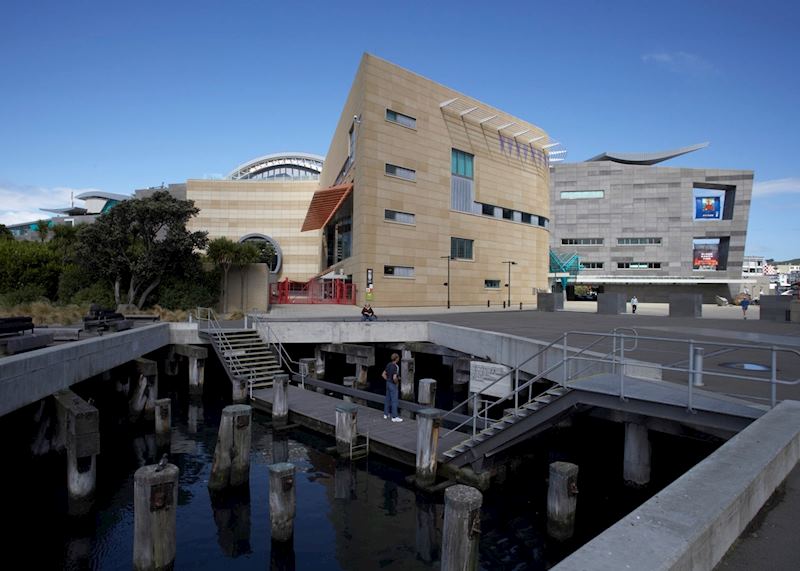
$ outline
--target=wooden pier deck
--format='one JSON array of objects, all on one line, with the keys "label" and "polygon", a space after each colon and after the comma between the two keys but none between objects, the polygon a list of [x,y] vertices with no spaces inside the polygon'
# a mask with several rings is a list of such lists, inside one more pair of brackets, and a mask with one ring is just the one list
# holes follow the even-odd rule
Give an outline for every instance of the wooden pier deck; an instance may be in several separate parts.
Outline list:
[{"label": "wooden pier deck", "polygon": [[[360,436],[370,436],[370,452],[386,456],[409,465],[415,465],[417,434],[417,424],[415,420],[406,418],[400,424],[384,418],[381,410],[358,404],[357,431]],[[343,403],[342,399],[330,396],[296,386],[289,385],[289,421],[331,435],[335,435],[335,426],[336,406]],[[440,428],[437,456],[439,462],[445,462],[444,452],[467,439],[470,435],[459,432],[454,432],[446,436],[448,429]],[[252,406],[262,411],[271,412],[273,399],[273,388],[253,390]]]}]

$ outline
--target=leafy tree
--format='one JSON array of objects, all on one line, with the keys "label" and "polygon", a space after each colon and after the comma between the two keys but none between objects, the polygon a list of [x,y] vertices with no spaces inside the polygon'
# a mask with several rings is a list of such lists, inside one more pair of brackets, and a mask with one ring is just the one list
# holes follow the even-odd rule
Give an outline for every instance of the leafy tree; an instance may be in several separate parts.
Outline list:
[{"label": "leafy tree", "polygon": [[221,294],[223,302],[222,312],[227,314],[228,308],[228,274],[231,267],[237,263],[239,249],[237,243],[225,237],[219,237],[209,242],[207,250],[207,256],[218,267],[222,270]]},{"label": "leafy tree", "polygon": [[78,244],[78,236],[79,226],[73,226],[64,224],[60,224],[52,227],[52,238],[48,244],[56,252],[64,265],[75,260],[76,249]]},{"label": "leafy tree", "polygon": [[9,294],[19,291],[27,291],[35,298],[44,296],[50,299],[55,299],[60,271],[60,265],[57,258],[51,249],[45,244],[36,242],[9,240],[0,240],[0,294]]},{"label": "leafy tree", "polygon": [[46,242],[50,234],[50,221],[45,219],[40,219],[35,223],[37,230],[38,235],[40,242]]},{"label": "leafy tree", "polygon": [[168,274],[180,275],[195,257],[194,250],[204,248],[207,241],[205,232],[188,232],[186,225],[190,218],[199,212],[192,201],[175,199],[167,191],[158,191],[149,197],[123,201],[101,216],[92,224],[83,225],[78,232],[79,241],[76,250],[79,263],[89,272],[98,278],[104,278],[113,284],[116,304],[124,302],[142,308],[148,297]]},{"label": "leafy tree", "polygon": [[13,240],[14,238],[12,233],[10,229],[5,226],[4,224],[0,224],[0,241],[5,240]]}]

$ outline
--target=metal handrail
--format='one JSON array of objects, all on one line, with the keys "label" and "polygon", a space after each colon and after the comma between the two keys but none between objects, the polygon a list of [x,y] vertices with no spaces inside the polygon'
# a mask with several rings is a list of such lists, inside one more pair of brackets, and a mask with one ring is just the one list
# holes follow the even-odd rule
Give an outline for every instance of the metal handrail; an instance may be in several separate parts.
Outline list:
[{"label": "metal handrail", "polygon": [[[277,350],[280,366],[286,368],[290,373],[299,374],[299,362],[293,360],[278,337],[272,330],[270,326],[269,320],[258,314],[254,313],[250,313],[246,316],[255,325],[254,329],[258,330],[258,325],[264,325],[266,332],[266,342],[268,345],[275,346]],[[290,365],[297,365],[296,370]]]},{"label": "metal handrail", "polygon": [[[459,429],[469,422],[473,422],[473,436],[477,429],[477,419],[481,417],[488,423],[488,410],[514,397],[515,402],[514,411],[519,410],[518,395],[548,373],[562,366],[563,376],[560,385],[567,389],[568,381],[587,370],[588,365],[576,373],[569,374],[569,361],[584,361],[594,363],[609,363],[619,368],[620,380],[619,398],[625,400],[624,384],[626,363],[625,352],[637,351],[641,340],[657,341],[661,343],[686,343],[689,348],[689,368],[649,363],[637,360],[637,367],[688,373],[687,378],[687,410],[693,411],[692,391],[694,380],[703,374],[702,365],[695,363],[693,352],[696,341],[639,335],[635,329],[619,328],[610,333],[575,331],[566,332],[560,337],[478,392],[459,404],[444,416],[455,412],[471,399],[477,404],[479,395],[499,381],[513,373],[517,373],[517,380],[519,368],[546,350],[556,345],[561,340],[565,357],[531,379],[483,409],[473,406],[473,416],[451,430],[447,434]],[[774,407],[777,401],[776,394],[777,385],[800,385],[800,379],[792,380],[781,380],[777,378],[777,354],[783,352],[800,357],[800,351],[789,347],[773,345],[768,347],[755,347],[758,349],[771,351],[770,379],[766,379],[750,375],[720,372],[705,373],[716,377],[755,382],[769,382],[771,386],[770,399],[770,406]],[[569,335],[597,336],[599,338],[577,352],[568,355],[567,339]],[[609,353],[596,357],[582,355],[602,340],[612,338],[613,348]],[[702,345],[729,348],[754,349],[752,345],[703,341]],[[617,332],[623,330],[631,330],[635,335],[630,336]],[[629,338],[634,340],[633,347],[626,347],[626,342]],[[532,400],[529,394],[527,403]]]},{"label": "metal handrail", "polygon": [[235,376],[243,376],[248,382],[248,386],[251,398],[252,394],[253,372],[239,360],[238,355],[232,353],[234,349],[224,332],[213,309],[205,307],[196,307],[196,316],[197,320],[206,320],[212,337],[216,336],[217,339],[224,358],[230,359],[229,364]]}]

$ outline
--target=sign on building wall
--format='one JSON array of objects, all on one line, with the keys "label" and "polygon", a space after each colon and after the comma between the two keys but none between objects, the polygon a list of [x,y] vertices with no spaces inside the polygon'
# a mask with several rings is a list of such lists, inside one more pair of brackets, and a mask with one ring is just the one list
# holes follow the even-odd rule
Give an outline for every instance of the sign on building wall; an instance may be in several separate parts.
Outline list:
[{"label": "sign on building wall", "polygon": [[696,242],[693,252],[693,269],[697,270],[714,271],[718,269],[719,261],[719,246],[716,244],[697,244]]},{"label": "sign on building wall", "polygon": [[721,219],[720,196],[699,196],[695,198],[695,219],[712,219],[717,220]]},{"label": "sign on building wall", "polygon": [[[470,385],[469,392],[474,393],[484,391],[483,394],[498,397],[504,397],[510,393],[512,389],[512,379],[513,375],[506,375],[512,368],[504,365],[479,361],[470,361]],[[495,383],[494,381],[506,374],[504,378]]]}]

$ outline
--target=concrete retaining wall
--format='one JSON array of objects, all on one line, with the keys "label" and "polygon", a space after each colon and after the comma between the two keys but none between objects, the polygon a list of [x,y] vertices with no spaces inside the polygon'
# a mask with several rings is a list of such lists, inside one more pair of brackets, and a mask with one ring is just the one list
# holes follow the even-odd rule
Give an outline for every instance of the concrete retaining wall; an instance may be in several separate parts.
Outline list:
[{"label": "concrete retaining wall", "polygon": [[169,343],[175,345],[188,345],[209,344],[208,340],[199,338],[199,324],[186,322],[171,322],[169,325]]},{"label": "concrete retaining wall", "polygon": [[116,333],[109,333],[102,336],[41,349],[0,359],[0,417],[81,381],[137,358],[170,343],[170,325],[165,322]]},{"label": "concrete retaining wall", "polygon": [[712,570],[800,459],[800,401],[785,401],[756,421],[679,479],[556,566],[555,571],[575,571],[589,569],[600,571],[617,571],[621,569],[694,570]]}]

